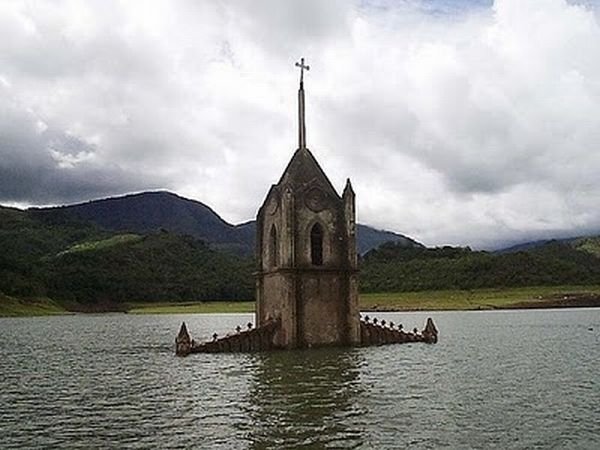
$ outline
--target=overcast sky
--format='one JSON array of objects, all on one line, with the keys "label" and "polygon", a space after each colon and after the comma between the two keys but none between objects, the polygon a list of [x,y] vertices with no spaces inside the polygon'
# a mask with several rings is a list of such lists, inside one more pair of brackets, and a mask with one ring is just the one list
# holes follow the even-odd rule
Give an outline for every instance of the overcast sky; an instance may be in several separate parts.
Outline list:
[{"label": "overcast sky", "polygon": [[357,194],[358,221],[405,234],[429,245],[454,244],[488,248],[522,240],[600,232],[600,3],[595,1],[536,0],[322,1],[243,0],[235,1],[4,1],[0,2],[0,204],[20,206],[62,204],[150,189],[165,189],[204,202],[233,224],[253,219],[270,185],[276,182],[297,145],[296,96],[299,75],[293,64],[303,55],[311,68],[306,76],[308,145],[339,191],[349,176]]}]

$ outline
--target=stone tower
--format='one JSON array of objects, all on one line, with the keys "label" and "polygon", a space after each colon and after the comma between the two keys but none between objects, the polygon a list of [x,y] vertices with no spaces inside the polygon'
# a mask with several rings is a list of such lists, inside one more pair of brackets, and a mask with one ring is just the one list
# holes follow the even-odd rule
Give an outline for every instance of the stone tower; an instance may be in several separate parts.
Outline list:
[{"label": "stone tower", "polygon": [[271,187],[257,215],[257,250],[258,262],[257,285],[257,326],[262,326],[273,320],[281,321],[274,339],[275,346],[287,348],[301,348],[324,345],[351,345],[360,343],[360,329],[357,284],[357,260],[355,227],[355,197],[349,179],[340,197],[306,145],[304,106],[303,71],[308,68],[302,59],[300,84],[298,95],[299,123],[299,145],[278,183]]}]

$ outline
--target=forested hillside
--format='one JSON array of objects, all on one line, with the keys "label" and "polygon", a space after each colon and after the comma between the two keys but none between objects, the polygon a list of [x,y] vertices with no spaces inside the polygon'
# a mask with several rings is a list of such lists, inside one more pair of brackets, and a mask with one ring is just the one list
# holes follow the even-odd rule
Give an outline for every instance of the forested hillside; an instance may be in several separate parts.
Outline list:
[{"label": "forested hillside", "polygon": [[[15,297],[49,297],[59,301],[80,305],[104,305],[110,309],[121,302],[148,301],[248,300],[254,297],[253,257],[217,250],[196,237],[163,230],[144,233],[108,230],[78,217],[62,214],[60,210],[51,212],[29,211],[0,207],[0,292]],[[390,242],[370,251],[360,259],[360,288],[362,292],[387,292],[574,284],[600,284],[600,238],[581,238],[564,241],[551,241],[531,247],[524,251],[492,253],[454,247],[426,248],[417,244],[407,247],[405,242]]]},{"label": "forested hillside", "polygon": [[467,289],[489,287],[507,287],[568,284],[600,284],[600,278],[600,238],[581,238],[567,242],[551,241],[525,251],[510,253],[492,253],[454,247],[426,248],[407,248],[388,243],[366,254],[361,263],[361,289],[366,292],[407,291],[446,289]]},{"label": "forested hillside", "polygon": [[164,231],[146,234],[112,233],[95,226],[58,215],[32,215],[27,212],[9,208],[0,208],[0,292],[21,297],[43,296],[86,303],[146,300],[151,301],[229,299],[249,299],[253,297],[252,259],[213,250],[201,240]]},{"label": "forested hillside", "polygon": [[122,235],[110,239],[108,245],[102,245],[107,241],[100,241],[93,245],[73,249],[44,260],[43,276],[49,297],[88,303],[93,302],[157,301],[233,299],[246,300],[253,298],[254,284],[252,274],[253,265],[252,260],[212,250],[203,242],[188,236],[180,236],[165,232],[149,235]]}]

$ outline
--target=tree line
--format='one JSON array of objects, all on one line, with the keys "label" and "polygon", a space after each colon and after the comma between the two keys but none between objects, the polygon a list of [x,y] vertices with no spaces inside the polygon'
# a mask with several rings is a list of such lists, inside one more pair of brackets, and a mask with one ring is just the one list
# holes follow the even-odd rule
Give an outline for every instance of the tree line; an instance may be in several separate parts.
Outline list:
[{"label": "tree line", "polygon": [[[254,299],[254,272],[256,268],[253,259],[213,249],[207,244],[195,238],[162,231],[146,234],[120,234],[103,230],[90,224],[48,216],[34,217],[18,210],[0,207],[0,291],[8,295],[23,297],[45,296],[58,300],[92,304],[98,302],[234,300]],[[360,291],[365,292],[385,292],[572,284],[600,284],[600,238],[590,238],[563,242],[553,241],[525,251],[499,254],[449,246],[436,248],[410,247],[391,242],[369,252],[360,259]]]}]

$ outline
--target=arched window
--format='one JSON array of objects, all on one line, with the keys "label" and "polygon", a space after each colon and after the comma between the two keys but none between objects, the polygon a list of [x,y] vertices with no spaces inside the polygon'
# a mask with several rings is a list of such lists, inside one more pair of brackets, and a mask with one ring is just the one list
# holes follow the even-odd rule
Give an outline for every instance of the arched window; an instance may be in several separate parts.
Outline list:
[{"label": "arched window", "polygon": [[320,224],[316,223],[311,229],[310,235],[311,253],[311,261],[313,265],[319,266],[323,264],[323,230]]},{"label": "arched window", "polygon": [[276,225],[272,225],[270,232],[269,241],[269,265],[272,267],[277,267],[279,262],[278,260],[279,258],[278,246],[277,237],[277,232],[275,226]]}]

